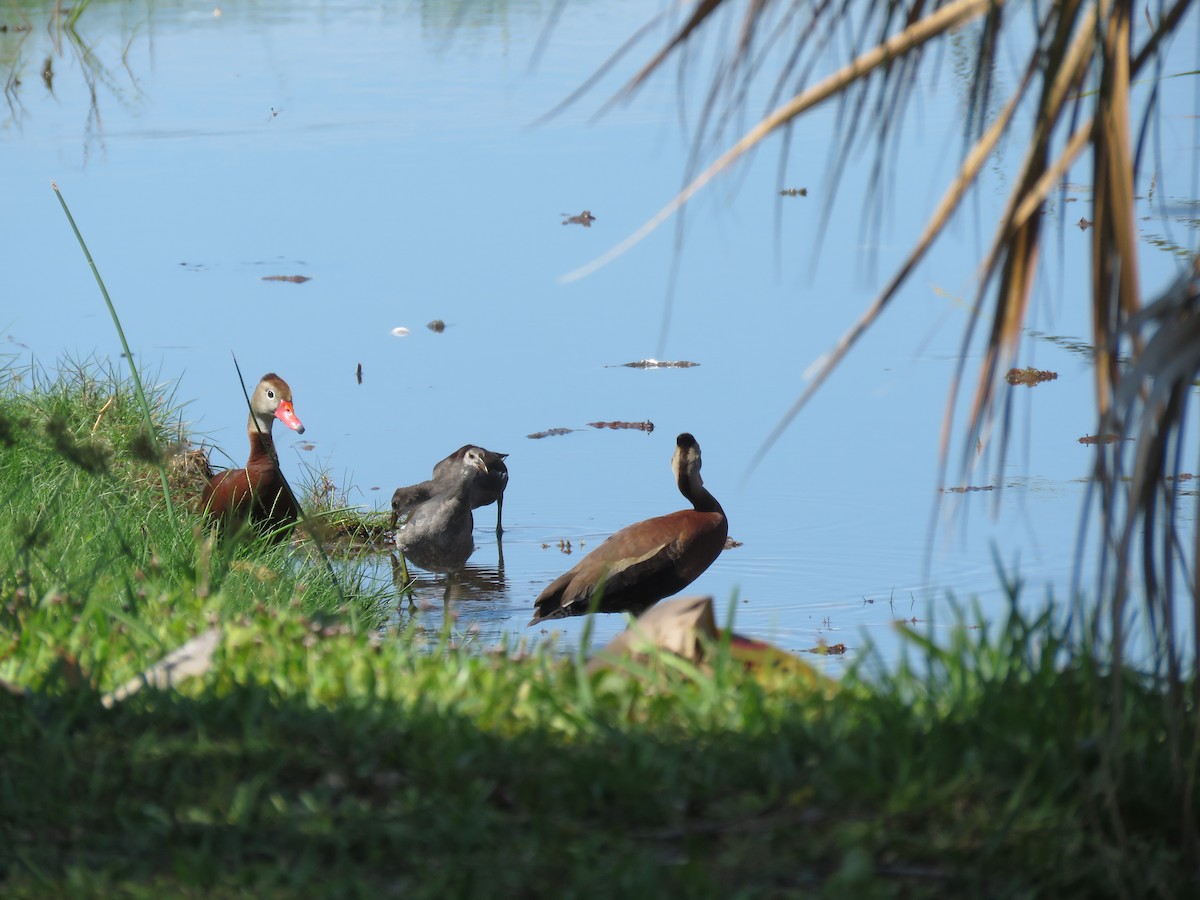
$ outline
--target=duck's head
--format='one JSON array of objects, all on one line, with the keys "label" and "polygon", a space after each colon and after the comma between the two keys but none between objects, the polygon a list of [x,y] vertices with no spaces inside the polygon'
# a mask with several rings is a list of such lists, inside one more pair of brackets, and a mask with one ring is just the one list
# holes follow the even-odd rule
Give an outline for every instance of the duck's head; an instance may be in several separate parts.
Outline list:
[{"label": "duck's head", "polygon": [[259,382],[251,399],[251,407],[256,419],[268,432],[272,418],[280,420],[288,427],[301,435],[306,430],[294,412],[290,385],[275,373],[267,373]]}]

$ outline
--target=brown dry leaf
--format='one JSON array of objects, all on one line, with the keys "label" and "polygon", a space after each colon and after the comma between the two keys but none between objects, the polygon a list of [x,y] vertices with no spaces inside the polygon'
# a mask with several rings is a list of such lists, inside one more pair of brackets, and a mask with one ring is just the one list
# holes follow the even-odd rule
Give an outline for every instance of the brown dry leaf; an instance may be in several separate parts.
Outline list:
[{"label": "brown dry leaf", "polygon": [[162,690],[170,687],[186,679],[202,676],[211,668],[213,656],[221,641],[222,631],[218,628],[212,628],[186,643],[116,690],[102,697],[102,705],[109,708],[147,686]]}]

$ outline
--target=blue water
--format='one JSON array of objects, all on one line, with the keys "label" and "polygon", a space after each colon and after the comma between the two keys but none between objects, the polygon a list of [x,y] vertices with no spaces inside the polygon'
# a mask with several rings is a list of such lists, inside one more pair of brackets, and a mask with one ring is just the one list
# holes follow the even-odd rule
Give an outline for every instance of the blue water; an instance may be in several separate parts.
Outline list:
[{"label": "blue water", "polygon": [[[652,41],[582,100],[544,123],[534,123],[587,78],[652,11],[634,0],[568,4],[548,35],[552,1],[472,5],[273,2],[221,7],[92,3],[79,22],[80,44],[55,49],[44,12],[30,12],[32,32],[0,34],[0,59],[20,76],[0,129],[0,256],[5,270],[0,330],[14,366],[121,353],[92,277],[49,185],[57,182],[89,244],[144,372],[173,385],[196,436],[243,460],[245,412],[232,356],[251,382],[270,369],[289,380],[306,435],[278,434],[285,472],[300,486],[323,469],[356,505],[385,509],[394,486],[424,479],[439,458],[468,441],[510,454],[503,545],[496,543],[493,508],[478,511],[475,555],[448,603],[463,639],[486,645],[510,636],[574,645],[583,628],[579,619],[525,631],[535,595],[617,527],[683,506],[668,470],[676,433],[690,430],[703,446],[705,483],[725,506],[738,547],[726,552],[690,590],[714,595],[721,615],[733,604],[738,629],[796,650],[844,641],[851,652],[826,662],[835,672],[871,641],[894,659],[897,618],[948,624],[948,597],[979,600],[978,617],[992,622],[1007,609],[995,561],[1019,569],[1030,605],[1068,593],[1091,450],[1076,439],[1093,431],[1090,362],[1065,344],[1086,342],[1089,234],[1074,225],[1090,201],[1088,160],[1071,173],[1067,207],[1047,219],[1050,241],[1033,321],[1017,363],[1059,372],[1056,382],[1015,390],[1013,445],[1001,472],[993,452],[967,481],[1004,490],[948,496],[937,514],[939,433],[984,250],[1021,154],[1015,143],[991,161],[979,192],[888,311],[752,472],[751,462],[805,383],[805,372],[858,317],[909,250],[960,157],[964,85],[953,64],[930,69],[903,137],[888,154],[888,191],[878,195],[869,178],[874,148],[851,157],[834,195],[828,164],[837,109],[818,109],[796,133],[781,177],[777,141],[691,204],[681,245],[671,223],[587,279],[562,280],[636,230],[680,188],[708,71],[702,54],[682,83],[689,123],[682,122],[674,67],[601,116],[595,113],[656,45]],[[1145,210],[1142,275],[1149,292],[1168,283],[1180,263],[1153,243],[1169,227],[1176,243],[1195,244],[1195,77],[1163,81],[1162,170],[1138,186]],[[422,575],[416,607],[399,606],[390,621],[441,627],[445,581]],[[649,357],[699,362],[694,368],[643,370],[620,365]],[[653,421],[653,433],[590,428],[590,421]],[[1168,72],[1195,69],[1192,49],[1173,48]],[[661,337],[671,272],[678,265],[669,329]],[[587,208],[597,217],[589,229],[561,222]],[[612,615],[597,623],[597,641],[623,627]],[[972,52],[969,35],[950,48],[951,64]],[[54,62],[52,91],[39,76],[46,55]],[[576,431],[535,441],[527,436],[558,426]],[[262,280],[271,275],[307,275],[305,284]],[[783,187],[806,187],[807,197],[780,197]],[[386,559],[369,576],[391,583]]]}]

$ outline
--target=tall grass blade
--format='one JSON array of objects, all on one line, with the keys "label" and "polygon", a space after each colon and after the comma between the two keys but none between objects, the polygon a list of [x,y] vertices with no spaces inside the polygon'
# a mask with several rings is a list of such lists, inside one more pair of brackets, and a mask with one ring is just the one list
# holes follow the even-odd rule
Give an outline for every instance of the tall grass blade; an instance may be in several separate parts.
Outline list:
[{"label": "tall grass blade", "polygon": [[80,231],[58,186],[52,181],[51,186],[60,203],[95,278],[108,309],[124,351],[129,367],[137,396],[142,410],[148,437],[153,446],[159,472],[168,516],[173,522],[176,518],[172,501],[167,472],[162,453],[155,430],[152,411],[142,385],[139,373],[116,310],[92,256]]}]

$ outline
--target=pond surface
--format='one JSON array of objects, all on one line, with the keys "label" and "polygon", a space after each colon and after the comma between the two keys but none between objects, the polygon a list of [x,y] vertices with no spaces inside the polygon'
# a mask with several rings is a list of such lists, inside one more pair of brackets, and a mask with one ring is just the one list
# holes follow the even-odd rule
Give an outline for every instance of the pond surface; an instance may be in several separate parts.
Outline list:
[{"label": "pond surface", "polygon": [[[93,253],[144,372],[174,387],[196,436],[243,461],[245,410],[232,355],[250,383],[271,370],[290,381],[305,435],[276,430],[284,471],[298,485],[325,471],[353,504],[384,510],[394,487],[427,479],[434,462],[466,442],[510,454],[502,543],[494,533],[494,506],[476,512],[476,549],[460,581],[421,574],[416,607],[398,605],[393,620],[439,628],[446,595],[463,635],[486,645],[507,635],[574,646],[584,627],[578,618],[525,630],[537,592],[618,527],[684,506],[668,471],[676,434],[689,430],[703,447],[705,483],[725,506],[736,541],[688,591],[714,595],[721,619],[734,606],[738,630],[798,651],[844,642],[850,652],[824,662],[835,673],[872,641],[891,660],[900,652],[897,619],[928,629],[952,627],[951,600],[968,606],[967,624],[998,620],[1008,607],[996,563],[1020,574],[1029,606],[1069,592],[1081,508],[1094,449],[1078,439],[1094,432],[1087,310],[1089,234],[1075,223],[1089,212],[1089,162],[1074,173],[1054,214],[1035,316],[1017,364],[1057,372],[1055,381],[1014,387],[1014,442],[1002,470],[973,473],[967,494],[939,493],[940,426],[982,255],[1021,153],[1015,144],[992,162],[981,190],[881,321],[752,471],[751,462],[805,383],[805,371],[852,324],[906,253],[958,161],[973,34],[951,43],[944,64],[930,67],[903,138],[890,156],[886,196],[872,194],[873,146],[849,162],[834,199],[828,160],[837,109],[817,110],[795,134],[781,175],[777,142],[691,204],[680,250],[670,224],[589,278],[562,279],[630,235],[680,188],[692,142],[680,113],[680,93],[692,123],[711,70],[698,58],[679,84],[672,69],[599,117],[596,111],[651,52],[662,31],[581,101],[536,125],[654,12],[637,0],[565,4],[552,30],[545,31],[558,2],[404,3],[115,4],[95,0],[56,49],[46,6],[0,35],[0,62],[19,78],[0,113],[4,348],[13,366],[97,357],[120,361],[118,337],[49,183],[58,183]],[[1196,111],[1194,76],[1163,80],[1160,171],[1141,185],[1145,289],[1154,293],[1178,272],[1176,247],[1196,244]],[[1172,48],[1165,72],[1195,72],[1194,47]],[[631,368],[622,364],[652,358],[698,363],[684,368]],[[391,584],[390,561],[372,561],[368,576]],[[623,627],[617,616],[596,623],[596,641]],[[612,421],[653,423],[653,431],[594,427]],[[679,263],[668,328],[663,327],[673,263]]]}]

